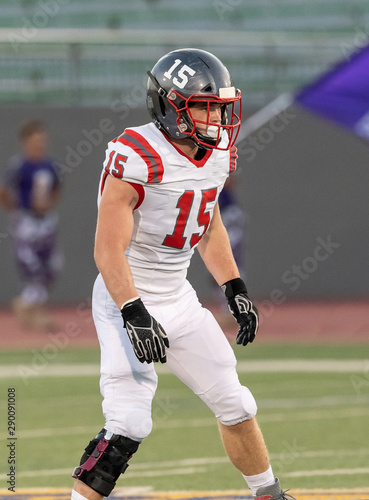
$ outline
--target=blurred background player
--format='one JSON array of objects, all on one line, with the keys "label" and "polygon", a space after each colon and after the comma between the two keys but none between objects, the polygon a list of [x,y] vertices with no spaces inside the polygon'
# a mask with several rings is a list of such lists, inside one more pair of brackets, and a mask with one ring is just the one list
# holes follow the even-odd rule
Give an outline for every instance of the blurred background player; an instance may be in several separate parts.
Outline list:
[{"label": "blurred background player", "polygon": [[60,184],[55,163],[48,156],[48,136],[45,126],[42,122],[36,120],[25,123],[20,129],[19,136],[21,144],[22,153],[11,158],[0,185],[0,203],[9,213],[9,232],[13,242],[15,259],[22,285],[21,294],[13,300],[13,310],[22,327],[48,331],[53,330],[55,326],[45,307],[49,295],[49,291],[62,267],[62,255],[56,244],[58,218],[55,210],[60,198]]}]

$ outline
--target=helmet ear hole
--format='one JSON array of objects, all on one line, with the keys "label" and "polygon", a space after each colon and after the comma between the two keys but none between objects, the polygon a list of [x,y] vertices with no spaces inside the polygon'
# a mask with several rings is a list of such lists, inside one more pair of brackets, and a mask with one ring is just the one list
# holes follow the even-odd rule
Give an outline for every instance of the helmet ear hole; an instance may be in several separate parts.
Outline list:
[{"label": "helmet ear hole", "polygon": [[227,105],[223,105],[221,109],[221,121],[222,125],[226,125],[228,122],[227,109]]},{"label": "helmet ear hole", "polygon": [[162,97],[159,94],[159,102],[161,114],[165,117],[166,113],[166,109],[165,104]]},{"label": "helmet ear hole", "polygon": [[206,85],[202,90],[202,92],[212,92],[212,85],[210,84]]}]

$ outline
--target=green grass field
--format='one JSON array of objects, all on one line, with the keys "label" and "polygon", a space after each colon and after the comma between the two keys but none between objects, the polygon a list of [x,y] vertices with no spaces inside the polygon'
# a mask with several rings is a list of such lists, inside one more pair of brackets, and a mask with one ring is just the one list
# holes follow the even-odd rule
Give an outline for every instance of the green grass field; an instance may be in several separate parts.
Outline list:
[{"label": "green grass field", "polygon": [[[259,405],[258,419],[268,446],[275,474],[280,477],[284,488],[356,488],[369,486],[369,435],[368,430],[369,404],[369,345],[257,345],[235,348],[240,368],[240,381],[251,389]],[[70,475],[88,441],[103,427],[97,370],[99,350],[62,350],[53,354],[34,349],[30,352],[17,351],[1,352],[0,405],[1,467],[0,476],[3,486],[9,469],[8,459],[7,398],[9,387],[16,387],[16,450],[17,488],[36,487],[70,487],[73,481]],[[141,486],[163,491],[245,489],[246,485],[241,475],[228,461],[219,438],[216,421],[211,412],[190,390],[170,374],[159,373],[159,386],[153,407],[154,429],[135,455],[127,472],[118,482],[119,486]],[[97,369],[87,376],[72,375],[80,364]],[[59,366],[65,375],[47,376],[49,368]],[[255,363],[253,372],[247,371],[247,361]],[[304,372],[300,364],[308,361],[311,367]],[[274,366],[277,360],[283,360],[282,366]]]}]

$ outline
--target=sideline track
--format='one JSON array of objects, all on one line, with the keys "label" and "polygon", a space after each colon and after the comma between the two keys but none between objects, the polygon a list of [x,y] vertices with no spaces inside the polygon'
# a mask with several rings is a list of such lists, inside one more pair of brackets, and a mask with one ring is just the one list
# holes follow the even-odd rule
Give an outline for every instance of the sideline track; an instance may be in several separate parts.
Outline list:
[{"label": "sideline track", "polygon": [[[218,500],[252,500],[249,490],[206,491],[170,492],[144,492],[145,488],[118,488],[108,497],[112,500]],[[359,490],[291,490],[290,494],[295,495],[297,500],[369,500],[369,490],[357,489]],[[15,494],[4,489],[0,490],[0,500],[70,500],[70,489],[41,489],[34,488],[30,489],[16,489]]]}]

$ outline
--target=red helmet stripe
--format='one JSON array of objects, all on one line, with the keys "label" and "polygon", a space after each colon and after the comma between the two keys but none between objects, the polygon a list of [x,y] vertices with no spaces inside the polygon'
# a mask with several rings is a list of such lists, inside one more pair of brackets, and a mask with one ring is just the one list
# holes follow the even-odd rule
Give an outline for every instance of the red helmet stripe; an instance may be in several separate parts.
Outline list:
[{"label": "red helmet stripe", "polygon": [[148,183],[159,183],[162,181],[164,170],[163,164],[160,156],[142,135],[130,129],[126,129],[122,135],[118,137],[117,141],[130,147],[144,160],[148,168]]}]

